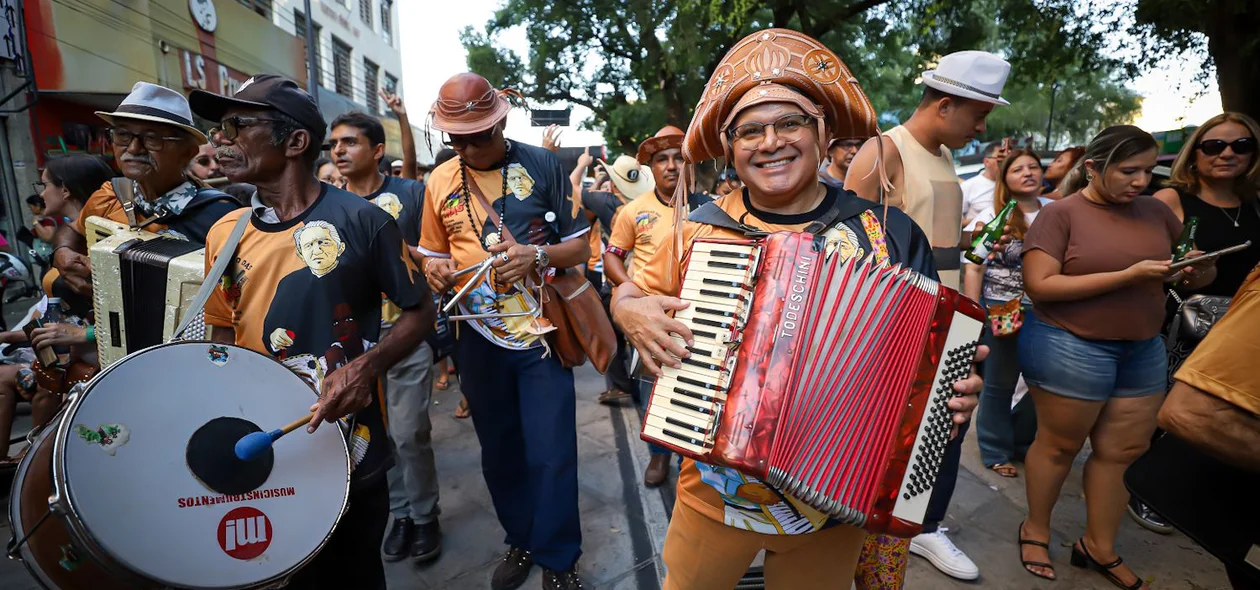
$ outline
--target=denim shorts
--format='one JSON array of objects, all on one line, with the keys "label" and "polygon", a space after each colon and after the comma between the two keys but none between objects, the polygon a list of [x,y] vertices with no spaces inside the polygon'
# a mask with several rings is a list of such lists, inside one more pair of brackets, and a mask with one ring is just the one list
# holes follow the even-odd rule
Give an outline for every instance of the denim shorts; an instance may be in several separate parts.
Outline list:
[{"label": "denim shorts", "polygon": [[1164,340],[1159,336],[1140,341],[1116,341],[1084,339],[1040,319],[1034,312],[1027,315],[1019,336],[1019,361],[1026,383],[1057,395],[1089,401],[1104,402],[1113,397],[1138,397],[1166,393],[1167,363]]}]

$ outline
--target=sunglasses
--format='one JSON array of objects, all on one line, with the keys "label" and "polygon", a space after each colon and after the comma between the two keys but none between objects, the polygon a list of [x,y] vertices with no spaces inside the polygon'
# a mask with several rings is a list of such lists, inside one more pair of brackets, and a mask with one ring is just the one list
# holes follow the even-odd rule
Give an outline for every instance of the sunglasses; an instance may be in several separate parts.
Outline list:
[{"label": "sunglasses", "polygon": [[223,140],[235,140],[239,135],[240,129],[260,124],[264,122],[279,123],[283,120],[272,118],[253,117],[241,116],[232,116],[222,120],[220,126],[210,129],[209,136],[214,143]]},{"label": "sunglasses", "polygon": [[489,144],[494,138],[494,129],[492,129],[469,135],[451,135],[443,134],[443,143],[453,149],[462,149],[468,146],[480,148]]},{"label": "sunglasses", "polygon": [[1222,154],[1228,146],[1237,155],[1248,155],[1254,153],[1256,149],[1256,139],[1249,138],[1240,138],[1231,142],[1215,139],[1199,141],[1197,148],[1206,155],[1215,156]]}]

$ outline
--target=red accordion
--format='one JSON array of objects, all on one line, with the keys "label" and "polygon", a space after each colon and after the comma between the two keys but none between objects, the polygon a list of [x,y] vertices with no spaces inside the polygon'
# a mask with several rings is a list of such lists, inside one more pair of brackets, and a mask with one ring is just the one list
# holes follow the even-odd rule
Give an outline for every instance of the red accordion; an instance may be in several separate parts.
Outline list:
[{"label": "red accordion", "polygon": [[686,256],[681,298],[691,304],[675,316],[693,331],[694,343],[679,369],[665,367],[653,390],[644,420],[642,438],[704,463],[728,467],[765,481],[834,519],[875,532],[907,537],[919,534],[952,425],[946,402],[955,395],[952,384],[969,373],[985,316],[977,303],[908,268],[826,252],[824,238],[806,233],[776,233],[759,240],[696,240]]}]

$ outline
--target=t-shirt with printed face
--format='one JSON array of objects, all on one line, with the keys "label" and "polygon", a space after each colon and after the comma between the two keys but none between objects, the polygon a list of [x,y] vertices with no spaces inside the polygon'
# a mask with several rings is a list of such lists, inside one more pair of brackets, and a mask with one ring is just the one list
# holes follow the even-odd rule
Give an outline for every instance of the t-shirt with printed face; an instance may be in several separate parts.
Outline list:
[{"label": "t-shirt with printed face", "polygon": [[[256,211],[239,244],[233,261],[205,306],[206,324],[235,329],[236,344],[272,356],[300,375],[318,391],[324,377],[358,357],[379,341],[381,330],[381,293],[403,309],[413,308],[429,297],[427,286],[408,254],[398,226],[380,207],[350,193],[322,183],[320,196],[308,210],[288,222],[266,223]],[[376,395],[369,406],[354,416],[351,442],[355,486],[363,486],[383,475],[390,462],[381,395]],[[240,215],[251,214],[247,208],[228,215],[213,226],[208,234],[206,267],[208,271]]]},{"label": "t-shirt with printed face", "polygon": [[[413,247],[418,246],[424,189],[424,184],[420,181],[385,175],[381,188],[364,198],[388,213],[395,219],[406,243]],[[402,311],[388,299],[384,297],[382,313],[383,328],[390,328],[397,319]]]},{"label": "t-shirt with printed face", "polygon": [[[506,169],[482,171],[466,167],[467,182],[474,182],[506,226],[507,231],[518,243],[539,245],[554,244],[584,236],[590,227],[583,214],[573,212],[571,181],[554,153],[541,148],[511,141],[506,160]],[[480,264],[488,255],[484,248],[483,238],[499,231],[476,198],[462,190],[461,161],[458,157],[445,162],[431,173],[426,188],[420,250],[427,256],[453,259],[457,270]],[[511,286],[496,288],[488,275],[459,302],[461,313],[502,313],[523,312],[537,305],[534,295]],[[468,323],[487,339],[505,348],[522,349],[541,345],[538,335],[529,331],[530,317],[477,319]],[[466,275],[457,281],[456,291],[472,278]],[[508,193],[504,196],[503,181],[506,172]]]}]

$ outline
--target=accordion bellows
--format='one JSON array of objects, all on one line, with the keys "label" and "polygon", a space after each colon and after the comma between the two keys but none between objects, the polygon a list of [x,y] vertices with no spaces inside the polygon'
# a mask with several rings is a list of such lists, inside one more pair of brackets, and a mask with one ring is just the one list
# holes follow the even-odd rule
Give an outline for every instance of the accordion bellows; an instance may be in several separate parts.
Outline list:
[{"label": "accordion bellows", "polygon": [[[204,279],[204,246],[192,242],[164,237],[150,232],[130,229],[127,225],[92,215],[85,223],[92,269],[93,301],[99,362],[102,370],[128,354],[168,341],[195,297]],[[205,340],[204,322],[199,318],[183,333],[186,340]]]},{"label": "accordion bellows", "polygon": [[762,240],[696,240],[687,256],[680,297],[691,305],[675,317],[694,331],[692,354],[679,369],[666,368],[654,387],[644,421],[643,438],[705,463],[729,467],[769,483],[832,518],[875,532],[909,537],[919,533],[953,423],[946,402],[955,395],[952,384],[969,372],[985,316],[977,303],[908,268],[827,254],[824,239],[807,233],[775,233]]}]

